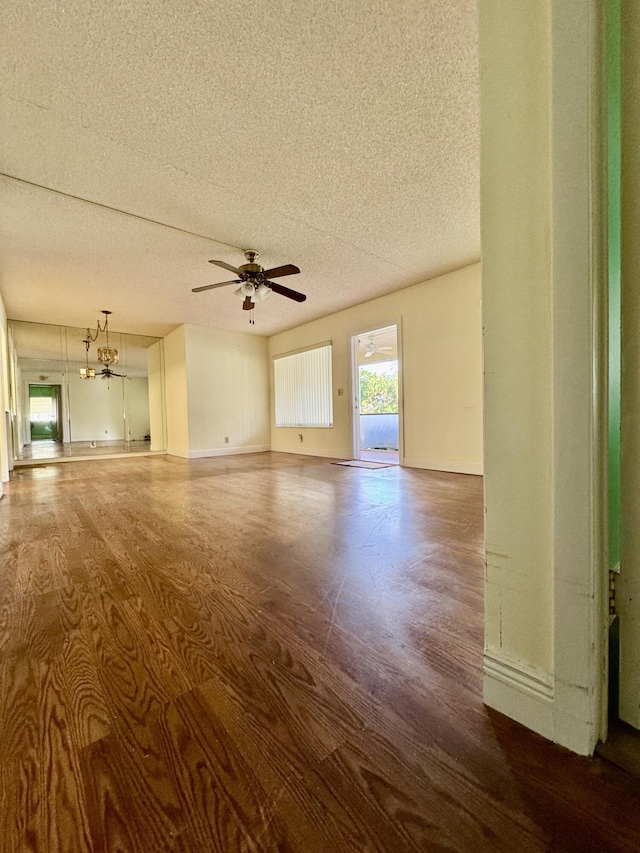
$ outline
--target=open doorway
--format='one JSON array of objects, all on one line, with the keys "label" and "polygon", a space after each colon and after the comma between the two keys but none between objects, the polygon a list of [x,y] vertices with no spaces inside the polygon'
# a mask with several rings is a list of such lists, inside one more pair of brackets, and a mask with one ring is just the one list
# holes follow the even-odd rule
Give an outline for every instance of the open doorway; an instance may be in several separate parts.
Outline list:
[{"label": "open doorway", "polygon": [[61,397],[61,385],[29,384],[29,409],[30,439],[32,443],[45,441],[52,442],[62,442]]},{"label": "open doorway", "polygon": [[396,464],[400,463],[400,419],[401,403],[398,349],[398,330],[396,325],[370,330],[352,338],[354,403],[354,459],[363,461]]}]

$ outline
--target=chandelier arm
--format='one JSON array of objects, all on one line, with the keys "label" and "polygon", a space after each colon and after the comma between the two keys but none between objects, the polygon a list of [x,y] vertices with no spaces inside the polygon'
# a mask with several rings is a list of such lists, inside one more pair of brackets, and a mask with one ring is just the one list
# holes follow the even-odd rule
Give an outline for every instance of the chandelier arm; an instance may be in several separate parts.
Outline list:
[{"label": "chandelier arm", "polygon": [[92,332],[88,327],[85,340],[87,367],[88,369],[88,355],[91,343],[97,340],[100,333],[105,333],[106,338],[104,347],[98,347],[97,357],[100,362],[106,365],[117,364],[119,361],[119,354],[117,348],[110,346],[109,337],[108,318],[111,312],[107,310],[102,311],[105,316],[105,320],[103,326],[98,319],[96,331]]}]

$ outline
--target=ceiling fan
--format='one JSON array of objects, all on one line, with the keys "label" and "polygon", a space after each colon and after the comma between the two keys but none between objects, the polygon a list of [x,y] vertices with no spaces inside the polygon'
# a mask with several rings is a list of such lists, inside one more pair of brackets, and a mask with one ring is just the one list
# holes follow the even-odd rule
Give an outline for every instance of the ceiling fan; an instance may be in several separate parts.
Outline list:
[{"label": "ceiling fan", "polygon": [[225,269],[235,274],[238,277],[232,280],[193,288],[192,292],[196,293],[233,284],[242,285],[235,293],[244,297],[243,310],[252,310],[256,302],[262,301],[273,292],[298,302],[306,301],[306,295],[275,282],[270,279],[300,273],[300,269],[296,265],[288,264],[266,270],[254,261],[258,256],[258,252],[249,249],[243,253],[248,262],[236,268],[220,260],[210,260],[209,262]]},{"label": "ceiling fan", "polygon": [[[393,351],[393,347],[389,346],[381,346],[377,345],[373,336],[370,336],[368,344],[366,344],[366,351],[364,355],[365,358],[368,358],[372,356],[377,353],[388,351]],[[361,344],[364,344],[364,341],[361,341]]]},{"label": "ceiling fan", "polygon": [[111,370],[109,366],[105,366],[97,375],[103,378],[108,380],[113,377],[121,378],[126,379],[131,379],[126,375],[117,373]]}]

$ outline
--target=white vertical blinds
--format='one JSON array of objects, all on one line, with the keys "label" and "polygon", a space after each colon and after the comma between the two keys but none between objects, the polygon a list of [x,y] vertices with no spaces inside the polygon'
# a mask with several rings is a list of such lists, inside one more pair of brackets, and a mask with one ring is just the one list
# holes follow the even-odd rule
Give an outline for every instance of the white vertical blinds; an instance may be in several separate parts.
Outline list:
[{"label": "white vertical blinds", "polygon": [[331,427],[333,418],[332,403],[332,346],[330,344],[297,353],[274,358],[275,408],[275,427]]}]

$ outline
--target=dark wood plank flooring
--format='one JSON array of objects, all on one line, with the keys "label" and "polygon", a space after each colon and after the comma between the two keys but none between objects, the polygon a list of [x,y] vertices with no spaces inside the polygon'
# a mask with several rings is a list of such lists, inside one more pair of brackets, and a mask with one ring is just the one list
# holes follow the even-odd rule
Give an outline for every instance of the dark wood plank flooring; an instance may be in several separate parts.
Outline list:
[{"label": "dark wood plank flooring", "polygon": [[485,708],[481,702],[482,626],[482,479],[475,477],[393,468],[372,471],[331,465],[328,460],[271,453],[191,461],[166,456],[17,469],[0,507],[0,851],[57,853],[295,851],[299,853],[438,851],[636,851],[640,849],[640,799],[636,781],[613,766],[571,755]]}]

